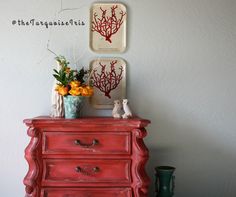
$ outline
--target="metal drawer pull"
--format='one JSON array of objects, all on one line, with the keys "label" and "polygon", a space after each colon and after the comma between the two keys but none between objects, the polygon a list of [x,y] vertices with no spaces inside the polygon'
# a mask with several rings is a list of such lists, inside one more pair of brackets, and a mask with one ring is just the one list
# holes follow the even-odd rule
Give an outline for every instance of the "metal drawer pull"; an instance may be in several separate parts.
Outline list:
[{"label": "metal drawer pull", "polygon": [[81,172],[81,170],[82,172],[81,167],[80,168],[79,166],[75,168],[76,172]]},{"label": "metal drawer pull", "polygon": [[[89,174],[89,172],[87,172],[84,170],[79,166],[78,165],[75,169],[76,172],[81,173]],[[91,171],[95,173],[99,172],[100,170],[100,168],[96,166],[97,167],[92,168],[92,170]],[[89,171],[90,171],[90,170],[89,169]]]},{"label": "metal drawer pull", "polygon": [[95,172],[99,172],[100,171],[99,167],[94,167],[93,170]]},{"label": "metal drawer pull", "polygon": [[75,144],[80,146],[83,147],[87,148],[92,147],[99,144],[99,141],[96,139],[93,140],[91,144],[85,144],[81,143],[81,141],[77,139],[77,140],[74,141]]}]

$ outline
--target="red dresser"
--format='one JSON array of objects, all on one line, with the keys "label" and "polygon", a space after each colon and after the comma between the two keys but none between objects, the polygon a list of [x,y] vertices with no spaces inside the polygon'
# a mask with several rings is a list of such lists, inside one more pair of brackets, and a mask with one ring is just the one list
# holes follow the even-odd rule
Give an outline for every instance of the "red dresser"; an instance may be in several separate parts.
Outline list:
[{"label": "red dresser", "polygon": [[150,122],[147,120],[136,118],[129,119],[97,118],[66,119],[42,117],[23,120],[28,127],[28,134],[31,138],[30,142],[25,151],[25,157],[29,165],[29,171],[24,179],[24,183],[26,187],[26,197],[147,197],[147,192],[149,183],[149,179],[145,171],[145,164],[148,159],[148,151],[142,139],[147,135],[145,128]]}]

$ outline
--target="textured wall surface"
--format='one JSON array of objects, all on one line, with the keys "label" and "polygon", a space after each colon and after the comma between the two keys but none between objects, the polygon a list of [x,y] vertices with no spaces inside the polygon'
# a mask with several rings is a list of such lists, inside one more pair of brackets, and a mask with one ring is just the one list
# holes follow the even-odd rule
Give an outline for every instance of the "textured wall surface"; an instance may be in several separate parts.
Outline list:
[{"label": "textured wall surface", "polygon": [[[118,56],[124,58],[128,63],[128,77],[127,93],[130,100],[132,109],[140,116],[152,120],[152,124],[148,127],[149,135],[145,140],[150,150],[150,159],[146,169],[153,180],[149,195],[154,197],[154,167],[158,165],[172,165],[176,167],[176,197],[235,197],[236,193],[236,152],[236,91],[235,87],[236,79],[236,0],[134,0],[122,1],[128,6],[128,47],[125,53],[116,55],[98,55],[89,50],[89,9],[93,0],[62,0],[62,12],[60,0],[10,0],[6,1],[0,0],[1,11],[0,18],[0,82],[1,86],[0,109],[0,196],[9,197],[24,197],[24,189],[22,180],[28,169],[27,163],[24,159],[24,149],[29,141],[22,119],[42,115],[47,115],[50,111],[50,97],[53,80],[51,76],[52,68],[56,66],[51,53],[47,51],[47,42],[50,49],[59,54],[65,55],[71,63],[78,66],[87,65],[93,58]],[[33,18],[40,20],[59,20],[80,19],[85,21],[86,26],[74,27],[27,27],[12,25],[12,20],[24,19],[29,20]],[[86,114],[110,115],[110,111],[96,111],[87,106]]]}]

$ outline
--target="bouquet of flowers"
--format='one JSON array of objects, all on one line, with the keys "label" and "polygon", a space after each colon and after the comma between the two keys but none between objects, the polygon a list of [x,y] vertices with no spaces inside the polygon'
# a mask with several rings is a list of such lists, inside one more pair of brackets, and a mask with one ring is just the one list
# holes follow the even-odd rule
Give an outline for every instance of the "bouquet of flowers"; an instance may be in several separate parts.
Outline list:
[{"label": "bouquet of flowers", "polygon": [[59,63],[60,67],[60,69],[59,70],[53,69],[54,73],[53,75],[58,82],[55,90],[61,95],[64,96],[68,95],[77,96],[92,96],[93,92],[93,87],[89,84],[88,79],[89,81],[90,70],[84,70],[86,69],[82,68],[79,70],[73,70],[69,67],[69,63],[64,56],[58,56],[54,59]]}]

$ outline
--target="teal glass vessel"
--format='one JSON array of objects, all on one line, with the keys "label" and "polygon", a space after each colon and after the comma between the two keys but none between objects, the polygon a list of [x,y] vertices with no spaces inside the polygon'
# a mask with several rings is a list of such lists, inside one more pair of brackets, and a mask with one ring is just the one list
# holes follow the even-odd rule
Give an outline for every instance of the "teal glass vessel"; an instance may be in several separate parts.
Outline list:
[{"label": "teal glass vessel", "polygon": [[175,176],[173,176],[174,170],[175,172],[175,167],[167,166],[160,166],[155,168],[156,174],[156,183],[155,181],[156,190],[157,194],[156,197],[172,197],[174,196],[175,180]]},{"label": "teal glass vessel", "polygon": [[72,119],[79,118],[80,116],[80,112],[84,98],[83,96],[76,96],[68,95],[63,97],[64,101],[65,114],[65,118],[68,119]]}]

